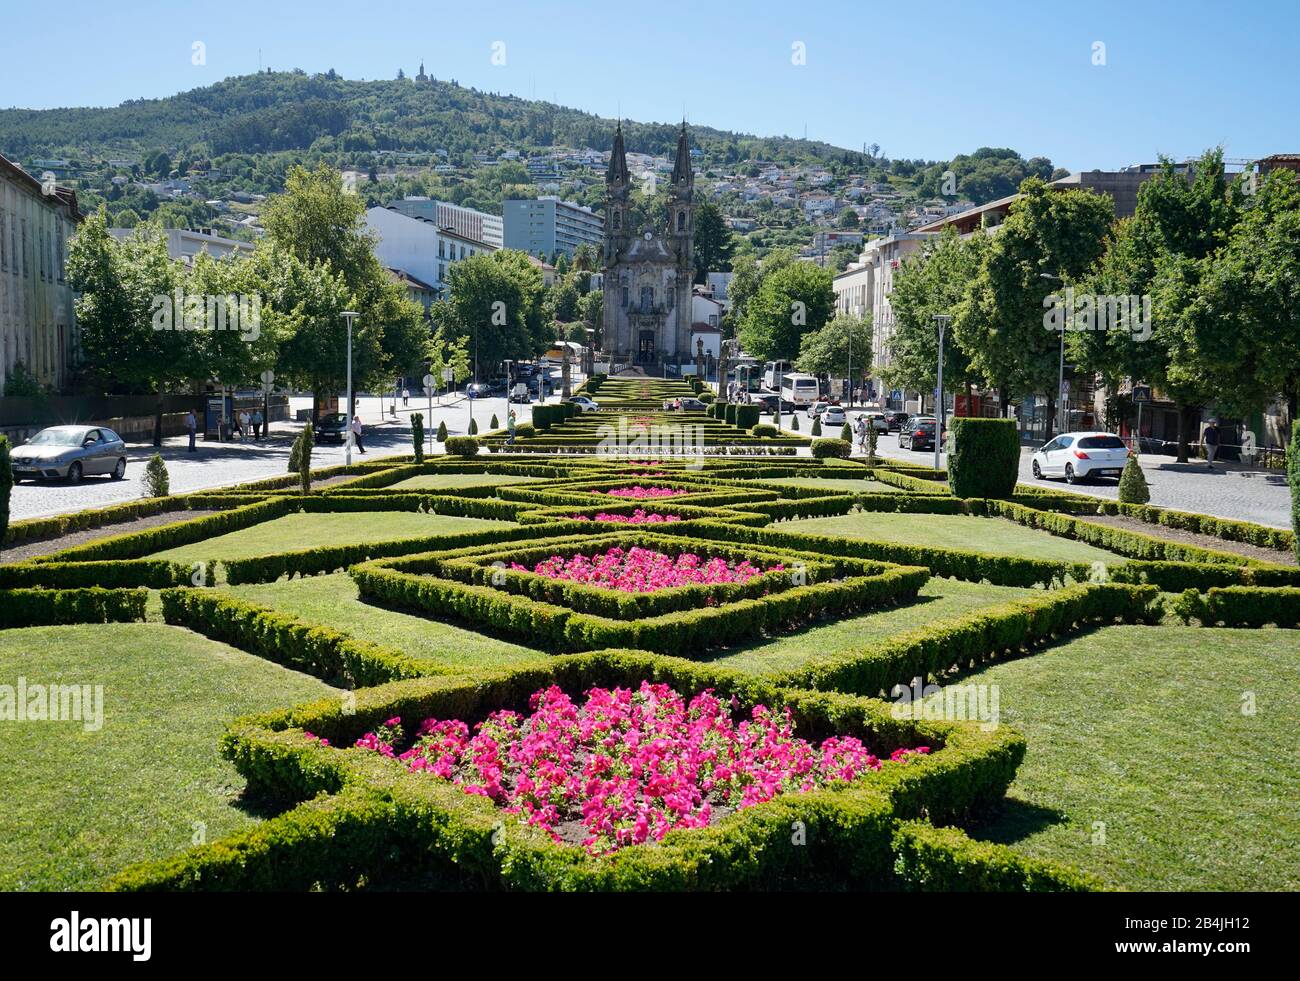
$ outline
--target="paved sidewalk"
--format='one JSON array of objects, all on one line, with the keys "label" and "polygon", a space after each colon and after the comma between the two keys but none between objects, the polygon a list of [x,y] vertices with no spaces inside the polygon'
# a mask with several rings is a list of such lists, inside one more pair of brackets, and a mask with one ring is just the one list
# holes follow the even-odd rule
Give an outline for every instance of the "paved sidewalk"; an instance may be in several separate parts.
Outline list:
[{"label": "paved sidewalk", "polygon": [[[1249,468],[1230,463],[1217,464],[1213,471],[1202,462],[1177,463],[1169,457],[1144,454],[1140,461],[1150,488],[1152,504],[1170,508],[1284,528],[1291,528],[1289,488],[1283,473]],[[1059,479],[1034,479],[1030,465],[1033,448],[1023,448],[1020,464],[1020,482],[1030,485],[1059,488],[1071,492],[1115,500],[1118,496],[1118,481],[1102,480],[1095,483],[1070,485]],[[933,451],[912,451],[899,448],[896,434],[879,438],[878,453],[884,457],[928,466],[933,464]],[[941,463],[946,466],[946,454],[941,454]]]},{"label": "paved sidewalk", "polygon": [[[160,452],[168,467],[171,493],[176,494],[232,485],[286,474],[291,445],[303,425],[296,422],[274,423],[266,440],[222,443],[199,440],[196,454],[187,453],[187,436],[167,437]],[[106,477],[86,477],[79,486],[59,482],[25,482],[14,487],[11,502],[11,520],[15,521],[94,508],[141,499],[143,468],[156,449],[150,444],[128,444],[127,476],[119,482]],[[468,399],[444,397],[442,406],[435,400],[430,414],[428,399],[412,397],[405,409],[398,398],[396,418],[389,413],[392,398],[365,397],[358,400],[367,454],[353,453],[353,462],[410,454],[412,448],[409,415],[415,412],[424,412],[426,433],[433,434],[442,420],[447,422],[449,435],[464,435],[468,430],[471,406]],[[505,398],[473,400],[473,412],[481,433],[486,433],[493,413],[504,426],[507,411]],[[314,467],[322,468],[344,463],[345,452],[339,444],[317,444],[313,452]],[[531,405],[514,405],[520,425],[531,419]],[[311,406],[310,398],[292,398],[291,411]],[[443,452],[441,444],[433,443],[433,453]]]}]

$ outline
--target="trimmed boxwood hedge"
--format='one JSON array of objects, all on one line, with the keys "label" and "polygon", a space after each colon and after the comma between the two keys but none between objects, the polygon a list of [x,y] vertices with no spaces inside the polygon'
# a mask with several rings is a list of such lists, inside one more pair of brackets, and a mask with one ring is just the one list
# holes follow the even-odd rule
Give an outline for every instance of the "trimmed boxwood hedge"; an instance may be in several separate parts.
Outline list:
[{"label": "trimmed boxwood hedge", "polygon": [[894,685],[910,683],[914,678],[934,678],[1029,649],[1088,626],[1120,622],[1152,623],[1160,616],[1156,587],[1109,584],[1086,584],[1047,592],[1041,597],[1011,601],[896,636],[869,647],[816,658],[800,668],[775,676],[773,684],[875,695],[886,694]]},{"label": "trimmed boxwood hedge", "polygon": [[1020,456],[1020,443],[1016,420],[972,417],[957,417],[952,420],[953,444],[949,462],[949,482],[954,496],[969,498],[1005,498],[1011,494],[1017,482]]},{"label": "trimmed boxwood hedge", "polygon": [[140,559],[141,560],[41,563],[34,562],[0,565],[0,588],[37,587],[48,589],[63,589],[83,587],[121,588],[128,587],[145,587],[155,589],[185,585],[208,585],[211,563],[200,563],[203,569],[196,569],[186,564],[162,560]]},{"label": "trimmed boxwood hedge", "polygon": [[1087,892],[1104,890],[1104,884],[1093,876],[1026,856],[1007,846],[974,840],[956,828],[939,828],[922,821],[909,821],[898,824],[893,839],[896,874],[902,888],[914,891],[957,892]]},{"label": "trimmed boxwood hedge", "polygon": [[1244,627],[1256,628],[1271,625],[1285,628],[1294,628],[1300,625],[1300,587],[1267,588],[1240,586],[1210,588],[1202,597],[1191,590],[1180,598],[1177,612],[1184,617],[1195,617],[1205,626]]},{"label": "trimmed boxwood hedge", "polygon": [[133,622],[144,621],[148,592],[144,589],[107,589],[92,587],[65,589],[0,589],[0,628],[88,623]]},{"label": "trimmed boxwood hedge", "polygon": [[445,672],[445,668],[430,660],[413,658],[400,651],[355,638],[330,628],[315,625],[290,615],[252,604],[217,592],[186,589],[165,589],[161,594],[165,622],[181,626],[247,652],[334,683],[351,688]]}]

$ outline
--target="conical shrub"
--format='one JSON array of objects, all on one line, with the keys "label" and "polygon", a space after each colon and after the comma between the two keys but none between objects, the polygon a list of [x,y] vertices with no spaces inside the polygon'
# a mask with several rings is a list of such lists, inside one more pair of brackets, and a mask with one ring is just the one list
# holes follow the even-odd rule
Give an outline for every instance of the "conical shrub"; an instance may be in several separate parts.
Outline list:
[{"label": "conical shrub", "polygon": [[1150,496],[1149,488],[1144,474],[1141,468],[1136,454],[1131,454],[1126,463],[1121,476],[1118,488],[1118,497],[1120,502],[1134,504],[1145,504],[1149,502]]}]

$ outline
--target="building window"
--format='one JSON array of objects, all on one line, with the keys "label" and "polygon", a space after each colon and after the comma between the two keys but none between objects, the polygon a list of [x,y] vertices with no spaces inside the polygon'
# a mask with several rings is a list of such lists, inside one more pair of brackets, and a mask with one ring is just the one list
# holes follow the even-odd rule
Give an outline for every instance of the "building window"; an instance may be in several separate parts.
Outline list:
[{"label": "building window", "polygon": [[629,305],[629,288],[625,285],[622,289],[622,306],[626,309]]},{"label": "building window", "polygon": [[445,243],[443,240],[439,240],[439,258],[445,258]]},{"label": "building window", "polygon": [[642,314],[649,314],[653,311],[654,297],[654,288],[651,286],[642,286],[640,292],[640,310]]},{"label": "building window", "polygon": [[686,213],[683,211],[679,211],[677,217],[677,228],[678,232],[684,232],[685,230]]},{"label": "building window", "polygon": [[621,212],[616,209],[613,213],[613,228],[617,230],[621,228]]}]

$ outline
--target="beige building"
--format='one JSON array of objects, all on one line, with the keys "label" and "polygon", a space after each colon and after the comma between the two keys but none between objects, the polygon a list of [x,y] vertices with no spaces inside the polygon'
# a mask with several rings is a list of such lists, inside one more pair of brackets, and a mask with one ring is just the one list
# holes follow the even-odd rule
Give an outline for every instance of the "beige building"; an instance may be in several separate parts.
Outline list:
[{"label": "beige building", "polygon": [[866,242],[859,259],[833,279],[837,315],[869,318],[872,326],[872,368],[871,375],[878,400],[885,401],[878,378],[880,373],[892,363],[890,347],[894,322],[890,300],[894,273],[905,258],[920,249],[924,243],[937,237],[935,233],[897,232]]},{"label": "beige building", "polygon": [[72,289],[67,282],[65,269],[68,244],[81,218],[74,191],[37,180],[16,164],[0,155],[0,394],[19,361],[43,384],[61,389],[68,381],[77,343]]}]

